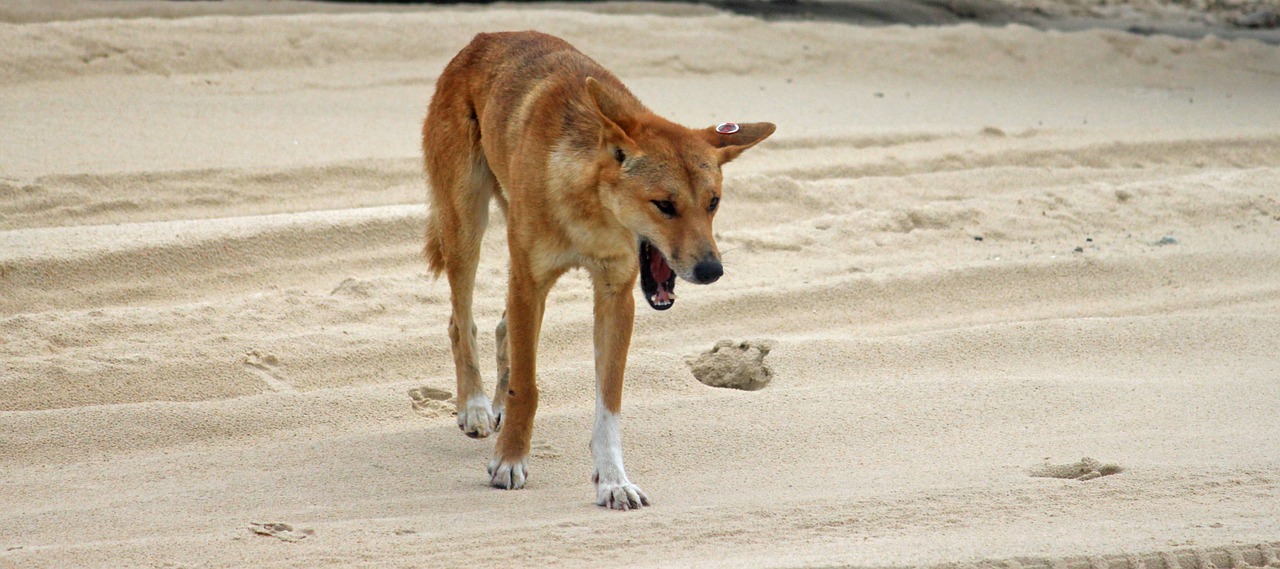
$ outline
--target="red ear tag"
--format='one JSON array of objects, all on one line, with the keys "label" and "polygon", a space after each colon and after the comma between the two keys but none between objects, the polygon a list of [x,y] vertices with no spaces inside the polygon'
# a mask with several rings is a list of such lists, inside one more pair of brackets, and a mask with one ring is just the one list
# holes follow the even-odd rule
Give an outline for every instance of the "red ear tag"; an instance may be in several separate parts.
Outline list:
[{"label": "red ear tag", "polygon": [[736,123],[730,122],[726,122],[718,125],[715,129],[717,133],[724,134],[732,134],[737,132],[741,129]]}]

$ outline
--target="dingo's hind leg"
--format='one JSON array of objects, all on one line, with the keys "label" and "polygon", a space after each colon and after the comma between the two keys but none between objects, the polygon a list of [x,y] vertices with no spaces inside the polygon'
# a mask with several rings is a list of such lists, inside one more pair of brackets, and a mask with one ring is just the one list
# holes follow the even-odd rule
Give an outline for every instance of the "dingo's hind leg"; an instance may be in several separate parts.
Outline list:
[{"label": "dingo's hind leg", "polygon": [[448,325],[457,378],[457,424],[464,433],[473,438],[487,437],[500,426],[485,392],[479,370],[476,327],[472,315],[472,300],[482,239],[488,222],[489,203],[498,183],[486,160],[480,145],[480,132],[473,109],[460,95],[449,96],[465,89],[451,89],[448,74],[440,78],[440,87],[432,101],[423,130],[423,143],[425,164],[431,186],[431,200],[425,251],[431,268],[435,274],[446,273],[451,292],[452,316]]},{"label": "dingo's hind leg", "polygon": [[497,377],[493,406],[496,417],[496,428],[500,431],[504,415],[509,384],[510,372],[509,343],[507,339],[507,323],[505,310],[503,316],[495,330]]}]

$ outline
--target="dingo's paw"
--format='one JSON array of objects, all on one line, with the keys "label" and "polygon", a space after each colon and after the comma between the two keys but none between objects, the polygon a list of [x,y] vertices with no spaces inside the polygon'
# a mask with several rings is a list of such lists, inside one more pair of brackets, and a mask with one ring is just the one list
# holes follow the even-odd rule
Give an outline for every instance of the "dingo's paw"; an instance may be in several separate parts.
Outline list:
[{"label": "dingo's paw", "polygon": [[500,415],[496,415],[492,409],[488,397],[483,395],[475,395],[467,400],[466,404],[458,409],[457,423],[459,428],[468,436],[472,438],[484,438],[497,431],[499,427]]},{"label": "dingo's paw", "polygon": [[602,480],[598,472],[591,477],[596,486],[597,496],[597,505],[616,510],[632,510],[651,505],[647,496],[639,487],[624,478],[620,481],[614,480]]},{"label": "dingo's paw", "polygon": [[505,415],[505,406],[502,401],[493,405],[493,413],[494,421],[493,432],[500,432],[502,428]]},{"label": "dingo's paw", "polygon": [[523,457],[515,461],[504,460],[496,457],[491,460],[487,470],[490,476],[490,485],[496,488],[512,490],[523,488],[528,476],[527,457]]}]

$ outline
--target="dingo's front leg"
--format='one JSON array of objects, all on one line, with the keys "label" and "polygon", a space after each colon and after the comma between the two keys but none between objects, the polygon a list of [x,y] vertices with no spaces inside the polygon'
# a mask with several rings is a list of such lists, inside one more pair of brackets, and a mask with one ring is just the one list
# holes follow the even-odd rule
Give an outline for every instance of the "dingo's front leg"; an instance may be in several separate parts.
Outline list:
[{"label": "dingo's front leg", "polygon": [[534,274],[528,261],[513,248],[506,320],[506,341],[508,349],[509,375],[501,428],[493,456],[488,468],[491,485],[498,488],[518,489],[523,487],[528,475],[527,461],[530,450],[533,422],[537,407],[538,393],[536,382],[536,349],[547,295],[558,274],[539,279]]},{"label": "dingo's front leg", "polygon": [[633,269],[628,275],[611,275],[604,271],[593,273],[595,304],[594,336],[597,389],[595,424],[590,445],[594,464],[592,480],[596,486],[597,504],[612,509],[627,510],[649,505],[648,498],[640,488],[629,481],[624,468],[621,443],[620,412],[623,381],[627,355],[633,327],[634,301],[632,294],[637,274]]}]

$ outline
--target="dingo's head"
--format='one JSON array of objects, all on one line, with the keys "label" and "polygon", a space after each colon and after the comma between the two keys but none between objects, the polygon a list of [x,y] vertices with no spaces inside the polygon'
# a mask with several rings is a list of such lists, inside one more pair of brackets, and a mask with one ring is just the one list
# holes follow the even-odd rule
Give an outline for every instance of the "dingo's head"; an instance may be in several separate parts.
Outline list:
[{"label": "dingo's head", "polygon": [[714,238],[712,223],[721,199],[721,166],[772,134],[776,127],[770,123],[726,123],[700,130],[689,129],[648,113],[635,113],[619,103],[616,97],[594,79],[587,78],[587,90],[604,126],[599,151],[601,200],[624,226],[636,233],[642,290],[650,306],[658,310],[669,309],[674,301],[673,289],[676,275],[693,284],[711,284],[724,273]]}]

